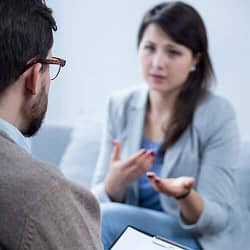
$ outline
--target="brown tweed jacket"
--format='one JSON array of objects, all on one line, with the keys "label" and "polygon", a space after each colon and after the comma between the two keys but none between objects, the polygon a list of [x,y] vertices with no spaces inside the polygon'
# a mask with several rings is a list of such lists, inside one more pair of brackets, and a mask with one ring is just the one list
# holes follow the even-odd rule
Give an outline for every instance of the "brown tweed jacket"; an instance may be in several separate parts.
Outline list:
[{"label": "brown tweed jacket", "polygon": [[0,133],[0,249],[17,250],[67,250],[97,250],[102,249],[100,237],[100,210],[97,202],[90,192],[66,179],[56,168],[33,158],[33,157],[4,135]]}]

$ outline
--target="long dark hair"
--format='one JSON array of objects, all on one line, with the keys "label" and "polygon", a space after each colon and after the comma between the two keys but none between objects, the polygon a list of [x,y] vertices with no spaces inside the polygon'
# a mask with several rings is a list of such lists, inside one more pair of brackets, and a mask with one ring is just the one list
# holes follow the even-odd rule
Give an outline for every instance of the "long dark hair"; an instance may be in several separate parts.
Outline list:
[{"label": "long dark hair", "polygon": [[215,78],[213,69],[208,52],[208,41],[205,26],[199,14],[194,8],[187,4],[177,1],[179,2],[168,2],[157,5],[151,9],[145,14],[139,29],[137,45],[139,47],[145,31],[150,24],[156,24],[174,41],[179,44],[183,45],[191,50],[193,56],[200,54],[200,58],[195,70],[190,73],[185,83],[183,84],[179,94],[176,99],[175,108],[168,127],[165,131],[165,142],[160,150],[162,154],[179,139],[182,134],[192,121],[194,112],[198,104],[206,95],[211,85],[211,80]]}]

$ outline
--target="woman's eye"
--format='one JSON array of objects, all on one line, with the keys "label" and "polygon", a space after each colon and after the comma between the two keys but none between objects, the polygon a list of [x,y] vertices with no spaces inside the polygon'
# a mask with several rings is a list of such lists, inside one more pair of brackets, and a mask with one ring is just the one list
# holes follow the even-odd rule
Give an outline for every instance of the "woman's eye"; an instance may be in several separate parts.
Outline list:
[{"label": "woman's eye", "polygon": [[180,56],[181,54],[182,53],[176,50],[168,50],[167,53],[171,56]]},{"label": "woman's eye", "polygon": [[152,52],[156,49],[152,46],[150,45],[145,45],[144,49],[149,51]]}]

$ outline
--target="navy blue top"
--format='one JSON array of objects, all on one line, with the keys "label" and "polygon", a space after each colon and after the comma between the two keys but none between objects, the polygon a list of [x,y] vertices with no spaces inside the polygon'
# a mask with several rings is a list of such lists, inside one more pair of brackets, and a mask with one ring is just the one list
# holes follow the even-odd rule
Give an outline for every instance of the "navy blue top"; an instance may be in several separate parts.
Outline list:
[{"label": "navy blue top", "polygon": [[[142,207],[151,209],[156,210],[163,211],[163,210],[160,203],[160,197],[159,192],[155,191],[155,190],[149,181],[145,173],[144,175],[139,178],[139,186],[138,184],[139,192],[139,206]],[[161,143],[157,143],[150,140],[143,136],[141,144],[141,148],[143,148],[149,150],[153,150],[155,153],[155,158],[153,162],[152,168],[149,171],[156,173],[157,177],[161,175],[162,163],[162,158],[159,153],[159,148],[160,150]]]}]

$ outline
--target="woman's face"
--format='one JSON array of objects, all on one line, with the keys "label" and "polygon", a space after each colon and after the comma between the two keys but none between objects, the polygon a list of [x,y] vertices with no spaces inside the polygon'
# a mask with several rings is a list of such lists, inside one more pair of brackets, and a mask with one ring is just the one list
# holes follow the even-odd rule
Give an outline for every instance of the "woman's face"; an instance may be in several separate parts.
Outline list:
[{"label": "woman's face", "polygon": [[166,35],[158,25],[154,24],[150,24],[146,29],[139,47],[139,55],[143,76],[146,81],[149,85],[149,89],[164,92],[175,92],[179,90],[186,80],[191,71],[195,70],[195,66],[197,61],[192,55],[191,50],[184,46],[176,43],[171,38]]}]

